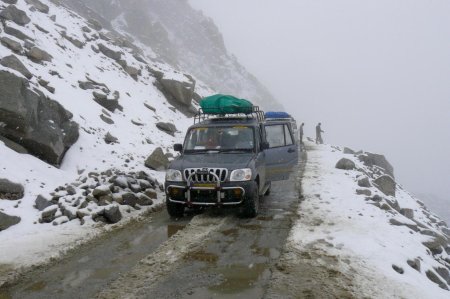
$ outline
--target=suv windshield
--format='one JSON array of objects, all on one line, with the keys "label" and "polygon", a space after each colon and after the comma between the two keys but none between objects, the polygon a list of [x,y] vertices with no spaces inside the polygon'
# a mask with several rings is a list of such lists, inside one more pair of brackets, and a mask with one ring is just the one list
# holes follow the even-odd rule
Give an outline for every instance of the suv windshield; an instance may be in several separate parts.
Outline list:
[{"label": "suv windshield", "polygon": [[187,134],[184,148],[186,152],[219,151],[221,152],[234,151],[253,151],[255,145],[254,138],[253,128],[246,126],[215,126],[213,127],[202,127],[192,128]]}]

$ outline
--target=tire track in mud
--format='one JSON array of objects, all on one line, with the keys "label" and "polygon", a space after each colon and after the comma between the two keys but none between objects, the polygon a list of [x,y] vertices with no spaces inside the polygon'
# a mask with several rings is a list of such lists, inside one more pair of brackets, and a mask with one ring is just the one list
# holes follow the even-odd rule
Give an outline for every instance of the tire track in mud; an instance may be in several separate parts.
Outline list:
[{"label": "tire track in mud", "polygon": [[[244,219],[236,217],[234,212],[221,211],[221,215],[214,215],[210,212],[194,217],[187,227],[160,246],[158,250],[143,260],[130,272],[125,274],[98,294],[97,298],[263,298],[270,281],[273,267],[279,259],[287,238],[297,217],[297,210],[301,198],[300,189],[300,178],[305,160],[301,160],[288,181],[278,182],[272,185],[271,195],[262,199],[259,216],[253,219]],[[302,159],[306,157],[304,151]]]}]

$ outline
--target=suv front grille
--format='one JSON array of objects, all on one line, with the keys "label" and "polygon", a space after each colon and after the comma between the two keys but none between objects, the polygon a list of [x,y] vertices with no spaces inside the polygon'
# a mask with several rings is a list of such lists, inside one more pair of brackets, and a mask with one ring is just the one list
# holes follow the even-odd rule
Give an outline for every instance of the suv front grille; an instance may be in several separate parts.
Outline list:
[{"label": "suv front grille", "polygon": [[192,182],[205,183],[216,182],[216,178],[215,177],[212,173],[216,174],[219,178],[222,183],[226,180],[228,174],[228,170],[225,168],[209,168],[207,169],[209,173],[210,174],[198,174],[197,171],[202,171],[206,169],[204,168],[188,168],[184,170],[184,178],[187,182],[187,180],[191,174],[193,174],[191,178]]}]

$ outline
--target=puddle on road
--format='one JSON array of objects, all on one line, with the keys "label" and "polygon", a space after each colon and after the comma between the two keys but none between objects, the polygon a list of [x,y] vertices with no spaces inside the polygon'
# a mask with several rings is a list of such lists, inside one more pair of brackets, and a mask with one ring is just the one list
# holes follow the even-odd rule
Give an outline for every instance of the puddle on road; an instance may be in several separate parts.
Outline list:
[{"label": "puddle on road", "polygon": [[198,250],[196,251],[190,252],[185,255],[184,258],[184,259],[192,261],[198,261],[212,263],[216,263],[218,259],[219,258],[217,254],[215,254],[203,251],[204,250]]},{"label": "puddle on road", "polygon": [[252,264],[248,266],[236,264],[218,268],[213,271],[215,272],[223,277],[223,282],[217,285],[211,286],[209,288],[210,291],[223,293],[224,294],[232,294],[239,293],[249,288],[253,288],[256,282],[266,276],[270,276],[270,272],[267,268],[267,265],[261,263],[259,264]]},{"label": "puddle on road", "polygon": [[167,237],[169,238],[176,234],[178,231],[182,230],[187,226],[185,225],[174,224],[171,224],[167,225]]},{"label": "puddle on road", "polygon": [[233,237],[238,235],[239,230],[236,228],[231,228],[233,229],[229,229],[221,231],[222,234],[226,236],[233,236]]},{"label": "puddle on road", "polygon": [[43,281],[39,281],[31,285],[25,290],[33,292],[38,292],[42,290],[46,287],[47,284]]},{"label": "puddle on road", "polygon": [[258,224],[239,224],[239,227],[241,227],[245,229],[252,230],[258,230],[262,228],[262,226]]},{"label": "puddle on road", "polygon": [[263,216],[259,216],[255,219],[257,220],[264,221],[272,221],[274,218],[274,216],[267,216],[261,215]]}]

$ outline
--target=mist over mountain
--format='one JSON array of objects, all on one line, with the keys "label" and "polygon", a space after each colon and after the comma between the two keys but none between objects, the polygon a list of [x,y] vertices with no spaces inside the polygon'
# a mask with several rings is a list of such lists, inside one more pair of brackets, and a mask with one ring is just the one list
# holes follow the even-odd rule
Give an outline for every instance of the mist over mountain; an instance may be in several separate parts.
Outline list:
[{"label": "mist over mountain", "polygon": [[123,0],[99,0],[95,1],[83,0],[72,1],[64,0],[67,5],[86,17],[95,17],[104,27],[117,30],[134,38],[151,47],[157,58],[171,65],[177,69],[188,72],[209,85],[220,93],[232,94],[238,97],[247,98],[267,109],[282,109],[282,107],[262,84],[240,64],[236,57],[228,52],[221,33],[210,17],[204,16],[202,12],[193,9],[186,0],[179,1],[171,0],[137,0],[133,1]]}]

